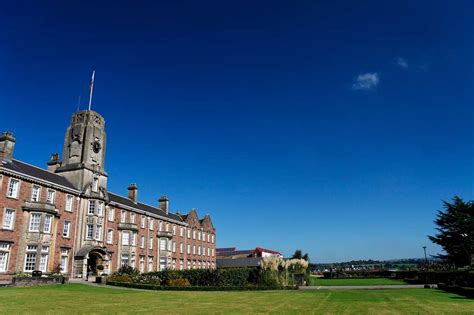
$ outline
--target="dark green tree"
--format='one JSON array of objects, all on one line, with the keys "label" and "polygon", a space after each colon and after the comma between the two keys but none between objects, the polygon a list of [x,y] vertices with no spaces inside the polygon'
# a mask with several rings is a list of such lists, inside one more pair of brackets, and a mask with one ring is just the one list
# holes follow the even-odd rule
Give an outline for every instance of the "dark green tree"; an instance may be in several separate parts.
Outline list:
[{"label": "dark green tree", "polygon": [[306,252],[303,256],[302,251],[303,250],[297,249],[291,258],[292,259],[303,259],[307,261],[309,261],[309,256]]},{"label": "dark green tree", "polygon": [[452,204],[443,200],[443,205],[444,211],[438,211],[435,222],[438,227],[435,229],[439,232],[433,236],[428,236],[432,242],[441,246],[446,254],[438,254],[436,257],[440,258],[447,262],[459,267],[465,266],[471,264],[471,258],[474,253],[474,205],[473,201],[464,202],[459,196],[454,196]]}]

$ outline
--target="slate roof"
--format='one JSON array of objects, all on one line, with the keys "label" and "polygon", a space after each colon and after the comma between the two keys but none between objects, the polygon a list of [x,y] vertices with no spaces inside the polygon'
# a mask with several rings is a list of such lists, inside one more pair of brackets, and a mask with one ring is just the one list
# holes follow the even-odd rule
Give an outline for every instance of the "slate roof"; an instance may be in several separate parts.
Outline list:
[{"label": "slate roof", "polygon": [[75,190],[77,189],[65,178],[59,175],[50,172],[44,169],[39,168],[17,160],[14,160],[10,162],[2,161],[0,164],[0,168],[2,168],[13,171],[33,177],[37,178],[41,180],[46,181]]},{"label": "slate roof", "polygon": [[260,257],[253,257],[252,258],[248,258],[226,259],[221,259],[217,258],[216,260],[216,264],[218,268],[228,268],[249,267],[258,267],[262,258]]},{"label": "slate roof", "polygon": [[125,197],[109,192],[108,191],[109,199],[110,201],[140,210],[148,212],[164,217],[177,221],[183,221],[181,217],[181,216],[178,215],[174,213],[168,212],[168,214],[167,214],[160,208],[153,207],[149,205],[138,202],[136,203],[129,199],[130,198]]},{"label": "slate roof", "polygon": [[243,255],[250,255],[255,251],[253,250],[234,250],[232,251],[217,251],[217,256],[228,257],[228,256]]}]

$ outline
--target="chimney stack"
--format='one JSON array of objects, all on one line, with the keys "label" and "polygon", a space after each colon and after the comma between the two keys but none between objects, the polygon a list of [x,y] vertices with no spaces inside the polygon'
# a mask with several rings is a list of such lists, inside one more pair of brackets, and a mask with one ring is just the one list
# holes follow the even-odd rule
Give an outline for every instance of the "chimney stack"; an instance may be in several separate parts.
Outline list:
[{"label": "chimney stack", "polygon": [[14,147],[15,145],[16,139],[14,138],[12,133],[8,131],[5,131],[0,137],[0,160],[11,162],[13,158]]},{"label": "chimney stack", "polygon": [[60,158],[59,153],[53,153],[51,156],[51,160],[47,162],[48,167],[48,171],[54,173],[59,166],[61,166],[61,162]]},{"label": "chimney stack", "polygon": [[138,189],[136,183],[131,183],[129,187],[128,188],[128,198],[134,202],[137,203],[137,199]]},{"label": "chimney stack", "polygon": [[158,201],[159,201],[159,208],[160,208],[167,214],[168,214],[169,208],[169,200],[167,196],[161,196]]}]

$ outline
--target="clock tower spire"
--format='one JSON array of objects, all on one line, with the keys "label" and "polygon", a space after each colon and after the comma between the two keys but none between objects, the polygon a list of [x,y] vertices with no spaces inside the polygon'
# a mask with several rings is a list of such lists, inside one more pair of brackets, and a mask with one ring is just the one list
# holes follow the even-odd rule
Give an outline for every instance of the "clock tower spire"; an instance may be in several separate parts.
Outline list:
[{"label": "clock tower spire", "polygon": [[60,167],[55,171],[65,177],[79,189],[84,192],[97,190],[100,187],[106,188],[106,182],[107,174],[104,167],[105,161],[106,136],[105,129],[105,119],[98,113],[91,110],[84,110],[73,113],[70,125],[66,131],[63,150],[63,161]]}]

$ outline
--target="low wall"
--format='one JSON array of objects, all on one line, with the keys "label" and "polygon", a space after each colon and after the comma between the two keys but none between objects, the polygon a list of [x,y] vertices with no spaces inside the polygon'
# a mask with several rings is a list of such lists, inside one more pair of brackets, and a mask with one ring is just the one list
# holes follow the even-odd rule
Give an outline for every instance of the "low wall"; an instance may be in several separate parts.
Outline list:
[{"label": "low wall", "polygon": [[19,278],[13,278],[12,285],[13,286],[19,287],[32,286],[40,285],[57,284],[63,284],[68,282],[68,279],[65,277],[23,277]]}]

